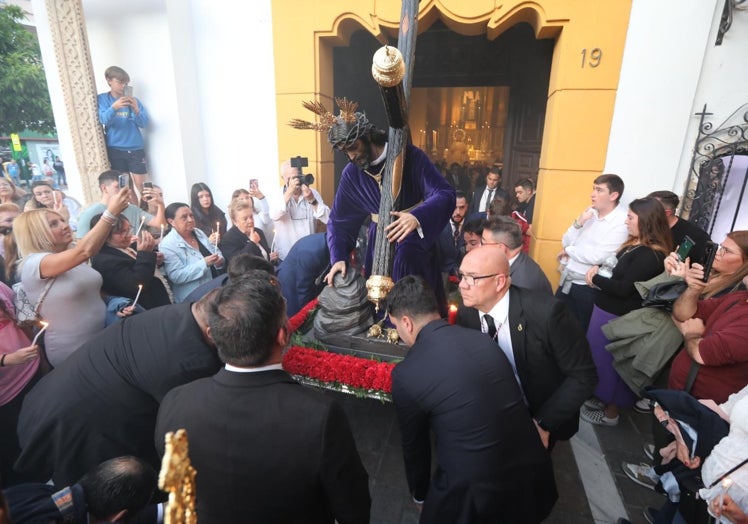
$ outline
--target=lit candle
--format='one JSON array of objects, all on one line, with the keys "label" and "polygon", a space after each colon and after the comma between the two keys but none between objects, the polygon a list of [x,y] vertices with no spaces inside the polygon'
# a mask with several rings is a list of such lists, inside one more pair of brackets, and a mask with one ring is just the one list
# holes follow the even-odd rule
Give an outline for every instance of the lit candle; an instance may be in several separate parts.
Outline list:
[{"label": "lit candle", "polygon": [[[725,477],[721,483],[721,487],[719,499],[719,505],[720,513],[724,507],[724,498],[726,493],[734,481],[729,477]],[[720,518],[717,519],[717,524],[725,522],[729,522],[722,519],[721,513]]]},{"label": "lit candle", "polygon": [[144,224],[145,220],[145,216],[141,216],[139,225],[135,233],[135,236],[138,236]]},{"label": "lit candle", "polygon": [[137,304],[139,297],[142,291],[143,286],[144,285],[140,284],[138,286],[138,291],[134,300],[132,304],[133,309]]},{"label": "lit candle", "polygon": [[44,332],[47,328],[49,324],[48,322],[42,321],[39,323],[42,325],[42,329],[37,333],[32,342],[31,346],[35,346],[36,345],[39,338]]},{"label": "lit candle", "polygon": [[160,238],[163,238],[164,234],[164,224],[162,223],[160,227]]},{"label": "lit candle", "polygon": [[450,304],[448,311],[448,323],[452,325],[456,324],[457,319],[458,307],[454,304]]}]

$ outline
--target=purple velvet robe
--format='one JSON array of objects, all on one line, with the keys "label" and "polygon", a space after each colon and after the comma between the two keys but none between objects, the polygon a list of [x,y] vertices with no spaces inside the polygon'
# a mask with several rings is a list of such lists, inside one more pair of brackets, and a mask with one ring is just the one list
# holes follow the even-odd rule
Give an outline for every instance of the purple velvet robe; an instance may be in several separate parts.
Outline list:
[{"label": "purple velvet robe", "polygon": [[[422,239],[416,230],[395,247],[392,275],[394,282],[409,274],[422,275],[443,303],[443,287],[439,265],[434,252],[435,243],[450,218],[455,207],[455,190],[444,178],[422,150],[409,144],[406,151],[401,192],[401,209],[407,209],[415,205],[409,212],[417,218],[424,235]],[[327,240],[332,264],[342,260],[347,262],[355,243],[358,231],[367,216],[378,213],[381,195],[377,182],[350,162],[344,169],[327,225]],[[377,224],[372,221],[368,230],[368,241],[365,265],[367,278],[371,271]]]}]

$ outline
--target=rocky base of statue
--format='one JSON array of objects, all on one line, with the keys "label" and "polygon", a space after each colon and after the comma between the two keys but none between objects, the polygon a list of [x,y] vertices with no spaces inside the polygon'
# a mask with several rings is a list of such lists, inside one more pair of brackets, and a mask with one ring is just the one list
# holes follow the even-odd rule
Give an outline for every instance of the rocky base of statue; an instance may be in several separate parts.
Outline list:
[{"label": "rocky base of statue", "polygon": [[334,287],[329,286],[325,287],[319,296],[319,308],[314,319],[314,334],[317,339],[324,342],[331,335],[343,335],[354,336],[365,332],[374,323],[372,305],[368,300],[365,280],[355,268],[349,267],[346,274],[339,273],[335,276]]}]

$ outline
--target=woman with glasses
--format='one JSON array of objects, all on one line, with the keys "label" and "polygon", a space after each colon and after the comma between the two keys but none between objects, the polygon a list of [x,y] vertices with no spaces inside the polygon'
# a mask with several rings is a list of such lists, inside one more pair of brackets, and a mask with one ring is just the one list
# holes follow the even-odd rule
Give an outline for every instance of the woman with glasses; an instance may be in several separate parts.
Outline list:
[{"label": "woman with glasses", "polygon": [[[157,268],[156,241],[150,233],[144,230],[136,237],[132,235],[129,220],[123,215],[119,215],[115,224],[100,251],[91,260],[92,267],[101,274],[103,279],[102,290],[106,295],[135,299],[139,292],[138,304],[146,310],[171,303],[165,283],[165,279]],[[102,215],[97,215],[91,220],[94,225]],[[135,242],[136,249],[129,247]]]},{"label": "woman with glasses", "polygon": [[[742,280],[748,275],[748,230],[729,232],[718,248],[706,286],[704,286],[702,298],[718,297],[734,291],[747,289]],[[679,259],[677,254],[673,252],[665,259],[665,269],[672,275],[684,278],[687,270],[687,264]],[[700,261],[688,260],[691,264]]]},{"label": "woman with glasses", "polygon": [[581,418],[595,425],[616,426],[619,420],[619,407],[631,407],[638,398],[620,377],[613,366],[613,356],[604,349],[609,342],[601,330],[602,326],[612,320],[641,307],[641,297],[633,283],[640,281],[645,281],[657,275],[661,270],[664,259],[673,248],[671,232],[662,206],[655,198],[642,198],[630,203],[626,221],[629,237],[619,250],[613,260],[606,261],[606,265],[613,266],[612,271],[605,275],[599,266],[591,267],[586,276],[587,285],[597,289],[594,307],[587,333],[587,337],[599,377],[599,381],[594,398],[587,401],[581,411]]}]

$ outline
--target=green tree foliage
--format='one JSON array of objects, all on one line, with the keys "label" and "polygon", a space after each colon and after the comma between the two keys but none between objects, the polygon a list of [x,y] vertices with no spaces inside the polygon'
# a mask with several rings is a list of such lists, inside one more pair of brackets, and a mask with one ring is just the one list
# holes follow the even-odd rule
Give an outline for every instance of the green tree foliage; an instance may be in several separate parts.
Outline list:
[{"label": "green tree foliage", "polygon": [[37,37],[19,23],[24,17],[24,11],[16,6],[8,5],[0,8],[0,134],[6,135],[12,132],[21,132],[27,129],[44,133],[55,132],[55,125]]}]

